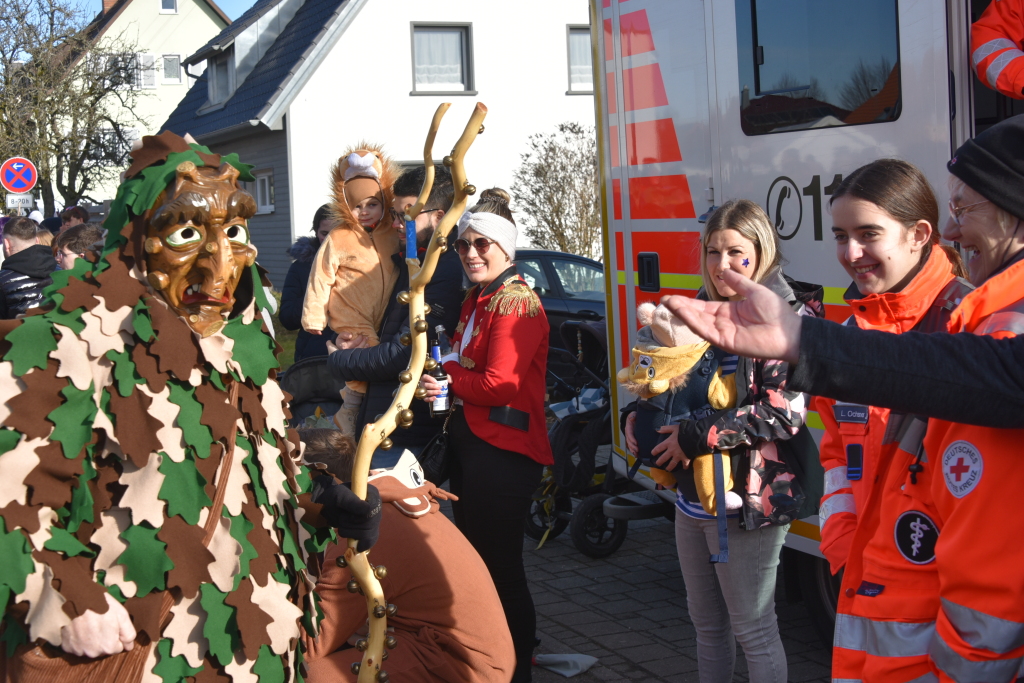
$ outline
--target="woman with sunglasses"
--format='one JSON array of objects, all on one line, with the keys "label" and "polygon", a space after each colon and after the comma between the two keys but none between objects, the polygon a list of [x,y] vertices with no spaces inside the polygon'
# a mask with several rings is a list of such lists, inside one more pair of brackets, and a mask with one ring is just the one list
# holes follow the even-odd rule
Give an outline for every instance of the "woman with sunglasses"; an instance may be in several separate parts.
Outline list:
[{"label": "woman with sunglasses", "polygon": [[[936,472],[924,466],[921,446],[927,420],[877,407],[818,398],[813,401],[826,430],[820,445],[820,458],[825,471],[825,487],[820,509],[821,549],[835,574],[845,568],[839,602],[833,657],[833,679],[884,681],[910,680],[931,673],[928,655],[909,640],[880,648],[863,646],[864,640],[898,628],[907,633],[932,629],[938,608],[938,577],[933,559],[938,530],[930,483]],[[939,211],[934,193],[921,171],[906,161],[883,158],[853,171],[832,194],[831,209],[837,259],[854,281],[843,297],[854,313],[844,325],[895,333],[945,331],[955,305],[972,290],[960,257],[952,248],[940,246],[937,228]]]},{"label": "woman with sunglasses", "polygon": [[[544,466],[553,463],[544,414],[545,380],[549,324],[538,297],[518,274],[514,262],[517,229],[508,205],[509,195],[497,188],[484,191],[479,202],[460,219],[454,244],[470,284],[453,339],[453,352],[442,358],[443,367],[450,377],[449,389],[456,398],[448,426],[452,454],[451,491],[459,497],[453,504],[455,523],[483,558],[497,589],[512,636],[517,660],[513,683],[531,681],[531,661],[535,640],[536,617],[522,558],[525,519]],[[440,386],[426,373],[421,380],[430,402],[440,393]]]}]

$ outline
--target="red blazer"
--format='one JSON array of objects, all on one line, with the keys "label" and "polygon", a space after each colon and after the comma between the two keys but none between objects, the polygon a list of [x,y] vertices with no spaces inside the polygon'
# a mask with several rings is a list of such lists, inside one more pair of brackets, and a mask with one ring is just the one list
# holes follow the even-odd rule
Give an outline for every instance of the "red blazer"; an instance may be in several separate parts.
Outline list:
[{"label": "red blazer", "polygon": [[[467,344],[462,344],[460,360],[446,362],[443,367],[450,376],[452,393],[463,401],[467,423],[474,434],[495,447],[520,453],[544,465],[554,464],[547,432],[544,405],[546,389],[546,365],[550,327],[540,301],[532,290],[518,275],[513,267],[503,273],[482,291],[476,286],[469,289],[452,342],[462,342],[464,330],[472,314],[476,312],[473,333]],[[528,414],[528,431],[494,421],[491,408],[508,407]]]}]

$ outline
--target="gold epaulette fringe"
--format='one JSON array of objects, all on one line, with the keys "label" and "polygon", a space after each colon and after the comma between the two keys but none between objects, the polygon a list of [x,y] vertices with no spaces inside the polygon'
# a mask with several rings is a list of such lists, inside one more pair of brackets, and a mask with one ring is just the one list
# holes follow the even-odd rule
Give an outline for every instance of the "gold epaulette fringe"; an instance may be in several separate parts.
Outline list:
[{"label": "gold epaulette fringe", "polygon": [[464,303],[471,298],[475,296],[478,289],[479,289],[479,285],[474,285],[468,289],[464,297],[463,302]]},{"label": "gold epaulette fringe", "polygon": [[509,315],[535,317],[539,314],[541,307],[540,300],[534,291],[523,282],[513,282],[508,284],[492,298],[486,307],[486,311],[496,311],[500,315]]},{"label": "gold epaulette fringe", "polygon": [[458,334],[463,332],[465,328],[465,321],[460,321],[456,327],[455,330],[455,334]]},{"label": "gold epaulette fringe", "polygon": [[459,355],[459,362],[461,366],[467,369],[473,369],[475,366],[475,362],[471,359],[467,357]]}]

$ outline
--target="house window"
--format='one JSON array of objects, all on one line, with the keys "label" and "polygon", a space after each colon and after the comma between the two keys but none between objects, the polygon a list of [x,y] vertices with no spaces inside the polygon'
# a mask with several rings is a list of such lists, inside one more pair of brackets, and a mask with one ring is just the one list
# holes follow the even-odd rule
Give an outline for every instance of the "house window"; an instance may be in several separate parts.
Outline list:
[{"label": "house window", "polygon": [[182,84],[181,69],[181,64],[180,55],[163,55],[162,60],[162,84]]},{"label": "house window", "polygon": [[568,26],[568,33],[569,92],[593,94],[593,66],[590,28],[581,26]]},{"label": "house window", "polygon": [[208,82],[208,95],[210,104],[219,104],[225,102],[230,96],[233,90],[233,53],[220,55],[209,61],[207,70]]},{"label": "house window", "polygon": [[413,52],[414,92],[442,93],[472,92],[471,37],[469,25],[413,25]]},{"label": "house window", "polygon": [[256,200],[258,214],[272,213],[274,210],[274,183],[272,170],[266,170],[252,173],[255,179],[254,188],[255,189],[254,196]]},{"label": "house window", "polygon": [[157,87],[157,73],[156,56],[151,54],[140,54],[136,55],[137,72],[135,84],[135,88],[150,89]]},{"label": "house window", "polygon": [[736,5],[741,127],[745,134],[752,135],[890,121],[897,120],[901,111],[901,94],[897,0],[860,0],[854,3],[826,3],[813,0],[735,0]]},{"label": "house window", "polygon": [[177,14],[177,0],[160,0],[160,14]]}]

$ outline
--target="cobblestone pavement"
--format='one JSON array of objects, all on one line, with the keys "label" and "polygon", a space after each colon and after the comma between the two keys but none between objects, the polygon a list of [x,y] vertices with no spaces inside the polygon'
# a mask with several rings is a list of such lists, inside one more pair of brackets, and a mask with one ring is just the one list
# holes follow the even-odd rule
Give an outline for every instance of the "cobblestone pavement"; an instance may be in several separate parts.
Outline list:
[{"label": "cobblestone pavement", "polygon": [[[598,657],[599,661],[588,671],[571,679],[577,683],[589,683],[639,680],[677,683],[698,681],[695,634],[686,609],[685,591],[675,552],[673,525],[663,519],[631,522],[624,546],[608,558],[594,560],[574,549],[567,530],[537,551],[535,542],[527,539],[525,556],[527,572],[538,614],[538,636],[542,641],[537,653],[580,653]],[[776,590],[777,612],[789,666],[790,682],[829,681],[831,652],[820,643],[803,604],[787,604],[781,577]],[[567,679],[535,666],[534,682],[551,683]],[[738,659],[734,681],[748,681],[741,648],[737,647]]]}]

